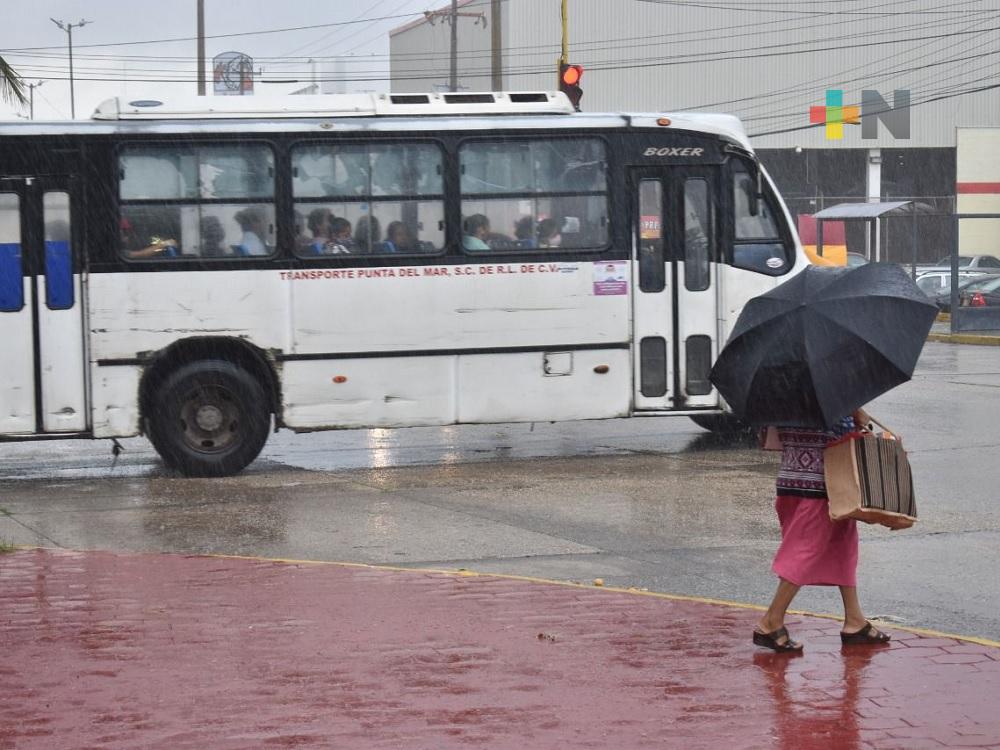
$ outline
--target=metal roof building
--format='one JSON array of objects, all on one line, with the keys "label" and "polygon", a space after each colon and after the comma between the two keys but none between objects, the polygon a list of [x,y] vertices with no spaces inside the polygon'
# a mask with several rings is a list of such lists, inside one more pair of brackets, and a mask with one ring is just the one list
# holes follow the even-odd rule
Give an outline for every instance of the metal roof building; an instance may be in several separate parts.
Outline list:
[{"label": "metal roof building", "polygon": [[[1000,4],[995,0],[890,0],[880,3],[846,0],[834,4],[803,0],[711,0],[567,0],[569,62],[584,65],[582,110],[589,111],[678,112],[688,110],[737,114],[795,214],[808,214],[842,201],[916,199],[950,213],[956,200],[956,133],[959,128],[1000,128]],[[561,0],[463,0],[458,3],[456,61],[458,91],[555,89],[562,31]],[[449,90],[451,8],[443,1],[440,8],[390,33],[392,90],[400,92]],[[921,256],[938,254],[951,243],[944,223],[921,217]],[[834,118],[838,94],[844,107],[858,107],[862,124],[828,128],[825,123]]]},{"label": "metal roof building", "polygon": [[[993,0],[944,4],[937,0],[907,0],[879,3],[850,1],[820,5],[806,0],[752,3],[739,0],[698,3],[669,0],[568,0],[569,58],[585,67],[583,109],[593,111],[724,111],[741,117],[758,148],[829,148],[824,126],[810,128],[810,106],[825,106],[827,89],[842,90],[844,105],[861,105],[863,89],[878,91],[891,107],[896,89],[910,91],[910,137],[902,140],[880,125],[877,138],[862,138],[862,128],[847,126],[837,147],[954,147],[956,127],[1000,126],[1000,4]],[[560,0],[465,0],[459,3],[457,64],[460,90],[542,90],[554,87],[561,39]],[[448,85],[450,26],[447,7],[390,33],[392,88],[396,91],[423,91]],[[499,42],[499,81],[493,80],[495,49]]]}]

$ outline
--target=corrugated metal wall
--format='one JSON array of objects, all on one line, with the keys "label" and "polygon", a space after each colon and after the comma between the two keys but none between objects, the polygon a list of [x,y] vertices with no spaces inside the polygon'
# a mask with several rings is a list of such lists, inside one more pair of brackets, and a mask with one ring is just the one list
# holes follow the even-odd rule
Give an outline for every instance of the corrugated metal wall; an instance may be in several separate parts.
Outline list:
[{"label": "corrugated metal wall", "polygon": [[[955,127],[1000,127],[1000,88],[974,91],[1000,82],[1000,4],[995,0],[895,0],[878,4],[854,0],[825,4],[805,1],[757,3],[729,0],[700,4],[663,0],[569,0],[570,59],[585,66],[583,110],[672,111],[687,109],[729,112],[740,115],[758,147],[850,148],[955,146]],[[503,0],[505,89],[550,89],[556,86],[555,63],[560,50],[560,0]],[[877,89],[891,104],[894,88],[911,90],[910,139],[896,138],[881,124],[877,139],[863,139],[860,126],[845,126],[842,140],[829,140],[823,127],[808,129],[810,107],[824,105],[826,89],[843,89],[844,104],[860,104],[862,89]],[[426,23],[393,34],[391,47],[394,90],[427,90],[432,80],[406,80],[423,53],[423,69],[447,81],[448,25],[440,20],[433,28]],[[471,89],[489,89],[490,31],[464,17],[459,25],[461,84]],[[489,0],[475,0],[464,7],[489,14]]]}]

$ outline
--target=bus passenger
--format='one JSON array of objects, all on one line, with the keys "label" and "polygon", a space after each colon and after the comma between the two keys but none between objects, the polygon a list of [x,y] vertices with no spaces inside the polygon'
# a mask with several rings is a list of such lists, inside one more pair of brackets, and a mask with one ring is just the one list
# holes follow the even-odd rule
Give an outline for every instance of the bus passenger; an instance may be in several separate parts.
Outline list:
[{"label": "bus passenger", "polygon": [[128,257],[137,259],[150,258],[158,256],[173,257],[178,254],[178,243],[175,239],[152,237],[148,243],[142,242],[128,218],[121,218],[120,223],[120,243]]},{"label": "bus passenger", "polygon": [[332,212],[326,208],[317,208],[308,213],[307,224],[308,228],[312,234],[312,240],[303,248],[306,254],[321,255],[328,252],[327,247],[331,238],[331,223],[333,219]]},{"label": "bus passenger", "polygon": [[532,216],[526,215],[517,220],[514,225],[515,235],[518,247],[525,248],[532,248],[537,247],[537,241],[535,237],[534,220]]},{"label": "bus passenger", "polygon": [[555,248],[560,246],[561,242],[560,227],[558,222],[554,219],[550,218],[546,218],[539,222],[537,228],[538,247],[543,248]]},{"label": "bus passenger", "polygon": [[490,233],[490,223],[488,218],[482,214],[475,214],[466,218],[464,222],[464,228],[465,232],[462,242],[464,249],[476,251],[485,250],[489,250],[490,246],[487,244],[486,239]]},{"label": "bus passenger", "polygon": [[403,221],[393,221],[387,228],[387,239],[383,244],[383,248],[386,252],[397,253],[405,253],[417,251],[418,247],[408,226]]},{"label": "bus passenger", "polygon": [[263,209],[256,207],[249,207],[236,213],[234,217],[243,232],[240,243],[233,248],[239,255],[250,256],[259,256],[269,254],[269,250],[263,238],[267,235],[267,218]]},{"label": "bus passenger", "polygon": [[225,249],[222,244],[225,238],[225,230],[220,220],[217,216],[207,215],[200,218],[201,257],[221,257],[227,254]]},{"label": "bus passenger", "polygon": [[346,218],[338,217],[333,217],[330,223],[331,238],[328,247],[330,254],[349,254],[354,252],[356,248],[355,242],[351,235],[352,231],[351,223]]},{"label": "bus passenger", "polygon": [[358,219],[355,226],[354,238],[355,244],[359,252],[366,253],[375,252],[377,244],[381,241],[381,231],[379,222],[377,218],[366,214]]}]

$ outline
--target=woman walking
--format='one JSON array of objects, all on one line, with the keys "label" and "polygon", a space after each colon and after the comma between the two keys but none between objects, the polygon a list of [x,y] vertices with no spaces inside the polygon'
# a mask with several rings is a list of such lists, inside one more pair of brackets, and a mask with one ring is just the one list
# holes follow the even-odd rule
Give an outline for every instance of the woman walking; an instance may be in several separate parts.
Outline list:
[{"label": "woman walking", "polygon": [[856,573],[858,558],[858,535],[856,521],[852,519],[834,521],[830,520],[822,454],[827,445],[870,421],[869,415],[859,409],[850,417],[843,418],[829,431],[784,427],[776,428],[782,447],[782,459],[777,481],[776,509],[781,527],[782,540],[771,567],[779,579],[777,590],[767,610],[754,629],[753,643],[782,653],[802,651],[802,645],[791,638],[784,624],[787,609],[802,586],[809,585],[838,586],[843,601],[844,617],[841,638],[843,644],[882,644],[889,641],[890,636],[878,630],[864,616],[857,594]]}]

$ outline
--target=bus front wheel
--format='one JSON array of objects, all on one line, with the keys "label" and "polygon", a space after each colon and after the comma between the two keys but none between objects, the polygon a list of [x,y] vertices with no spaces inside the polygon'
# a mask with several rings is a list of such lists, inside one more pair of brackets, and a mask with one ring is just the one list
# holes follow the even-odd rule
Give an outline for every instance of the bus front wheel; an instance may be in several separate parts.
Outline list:
[{"label": "bus front wheel", "polygon": [[705,415],[693,415],[690,417],[695,424],[711,432],[719,434],[744,434],[750,432],[751,428],[745,422],[730,414],[707,414]]},{"label": "bus front wheel", "polygon": [[149,438],[165,463],[188,476],[207,477],[225,476],[237,473],[256,458],[266,441],[270,424],[267,395],[259,380],[242,368],[225,360],[205,360],[184,364],[166,376],[155,393],[147,419]]}]

